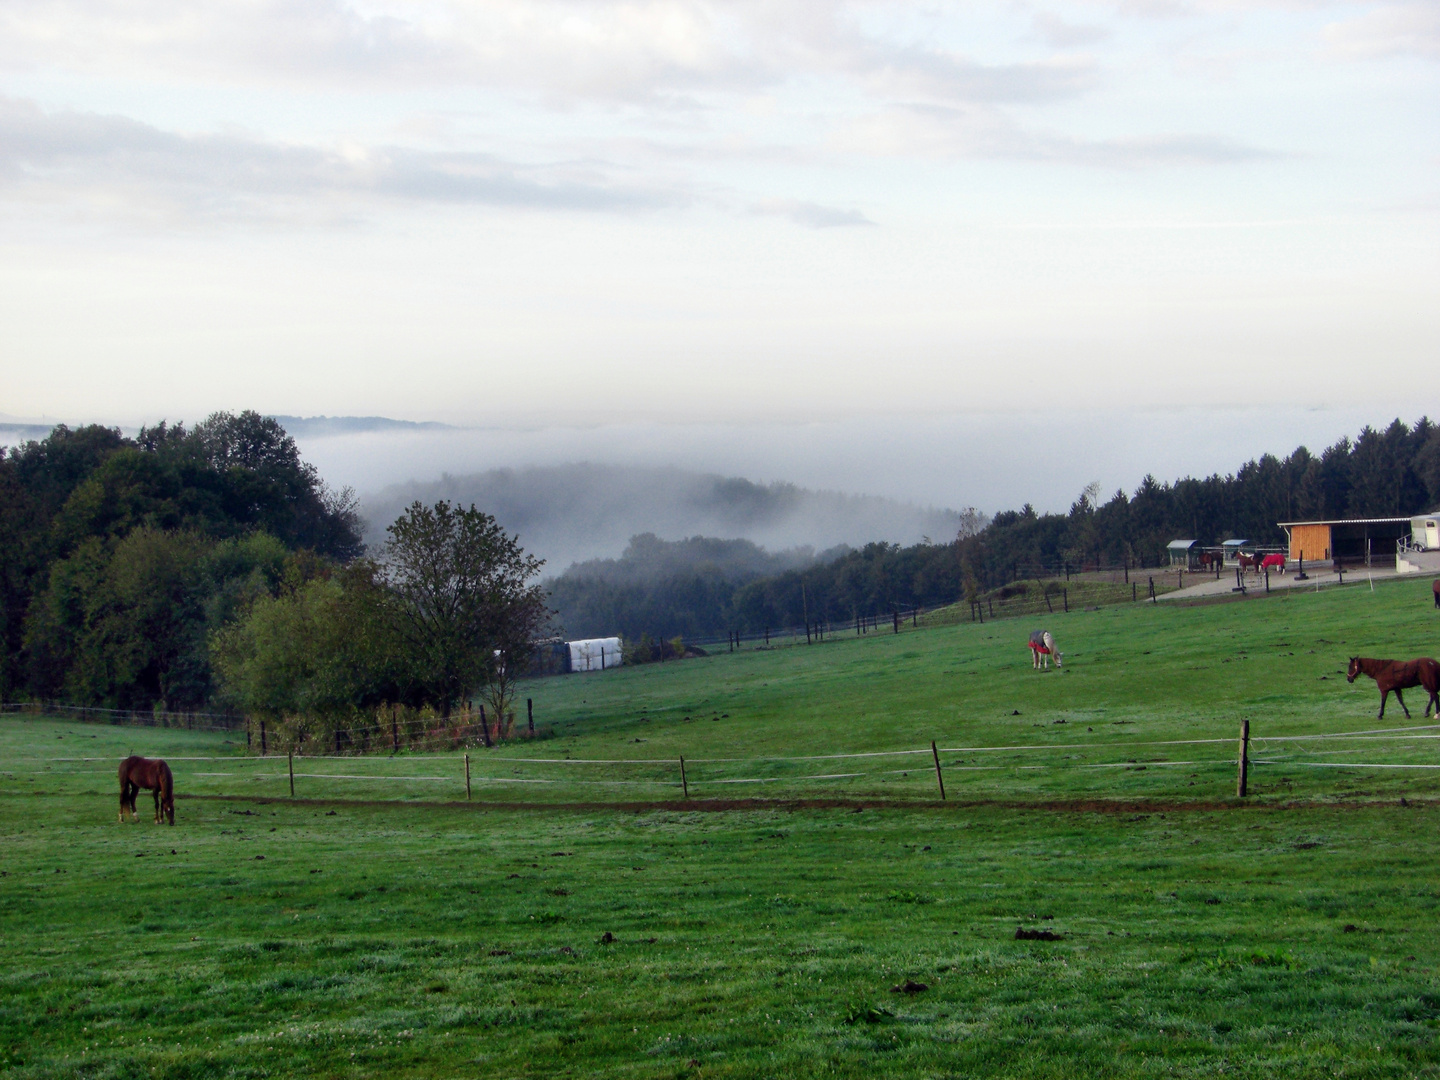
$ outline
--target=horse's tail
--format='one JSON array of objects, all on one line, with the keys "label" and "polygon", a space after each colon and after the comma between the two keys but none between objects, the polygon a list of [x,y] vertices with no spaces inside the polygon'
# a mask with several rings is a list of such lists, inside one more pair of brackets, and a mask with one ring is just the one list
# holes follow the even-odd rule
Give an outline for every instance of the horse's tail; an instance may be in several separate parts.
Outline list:
[{"label": "horse's tail", "polygon": [[132,797],[131,795],[133,784],[132,772],[136,759],[133,755],[122,760],[119,766],[117,775],[119,786],[119,820],[124,823],[126,810],[130,807]]}]

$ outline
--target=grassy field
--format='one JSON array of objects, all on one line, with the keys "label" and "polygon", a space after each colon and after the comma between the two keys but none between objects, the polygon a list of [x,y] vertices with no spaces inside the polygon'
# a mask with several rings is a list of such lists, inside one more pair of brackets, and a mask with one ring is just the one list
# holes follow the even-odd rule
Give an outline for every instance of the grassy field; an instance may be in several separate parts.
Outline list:
[{"label": "grassy field", "polygon": [[[1349,652],[1407,656],[1440,652],[1426,581],[1182,608],[1128,605],[1049,620],[1068,657],[1062,673],[1032,673],[1022,623],[967,624],[548,680],[527,687],[548,738],[472,755],[476,800],[466,805],[460,756],[298,760],[295,801],[282,763],[244,756],[243,737],[8,718],[0,723],[0,1071],[17,1077],[708,1076],[1440,1076],[1437,791],[1434,771],[1318,768],[1319,763],[1440,764],[1432,737],[1258,744],[1252,799],[1234,799],[1234,732],[1243,716],[1266,738],[1405,726],[1398,707],[1376,724],[1377,693],[1338,674]],[[180,792],[176,828],[115,824],[114,764],[129,750],[170,758]],[[918,749],[924,756],[797,762],[764,758]],[[937,800],[929,740],[942,746],[950,800]],[[668,772],[683,753],[693,786],[687,803]],[[581,765],[611,758],[648,759],[639,765]],[[1215,736],[1227,744],[1154,745]]]}]

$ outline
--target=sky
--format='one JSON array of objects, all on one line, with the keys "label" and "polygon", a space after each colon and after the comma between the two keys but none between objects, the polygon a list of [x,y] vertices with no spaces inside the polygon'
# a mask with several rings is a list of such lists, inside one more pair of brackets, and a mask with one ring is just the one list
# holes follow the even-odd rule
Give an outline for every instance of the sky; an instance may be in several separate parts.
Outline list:
[{"label": "sky", "polygon": [[1029,0],[865,3],[558,0],[6,0],[0,12],[0,413],[14,417],[135,423],[246,408],[291,415],[382,415],[514,433],[478,443],[473,468],[512,463],[518,449],[633,439],[624,454],[754,457],[807,482],[806,433],[840,449],[851,431],[898,432],[883,468],[831,467],[841,487],[926,498],[955,489],[906,475],[927,445],[964,447],[977,430],[1023,430],[1021,452],[1087,476],[1116,454],[1215,445],[1225,469],[1243,446],[1325,441],[1358,425],[1440,408],[1440,6],[1430,0]]}]

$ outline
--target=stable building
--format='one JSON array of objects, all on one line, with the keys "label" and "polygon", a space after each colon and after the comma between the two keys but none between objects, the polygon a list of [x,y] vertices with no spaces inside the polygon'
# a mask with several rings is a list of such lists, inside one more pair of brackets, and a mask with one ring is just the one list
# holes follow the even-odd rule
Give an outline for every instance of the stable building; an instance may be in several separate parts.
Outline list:
[{"label": "stable building", "polygon": [[1395,557],[1399,542],[1412,534],[1412,518],[1408,517],[1364,518],[1278,523],[1288,537],[1288,560],[1297,562],[1302,558],[1310,562],[1364,562],[1375,557],[1388,561]]}]

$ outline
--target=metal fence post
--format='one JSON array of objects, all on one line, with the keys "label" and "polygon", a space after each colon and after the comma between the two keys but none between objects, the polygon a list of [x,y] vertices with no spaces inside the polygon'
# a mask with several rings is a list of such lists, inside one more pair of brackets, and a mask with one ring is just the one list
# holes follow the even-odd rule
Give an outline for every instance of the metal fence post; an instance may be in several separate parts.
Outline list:
[{"label": "metal fence post", "polygon": [[1239,739],[1237,787],[1237,796],[1242,798],[1247,796],[1248,780],[1248,760],[1249,722],[1248,718],[1242,720]]}]

